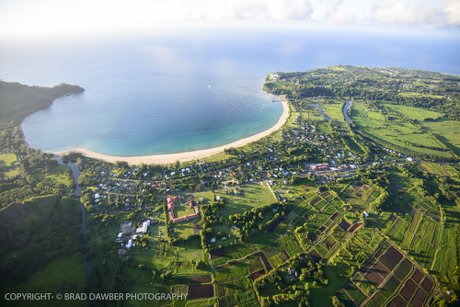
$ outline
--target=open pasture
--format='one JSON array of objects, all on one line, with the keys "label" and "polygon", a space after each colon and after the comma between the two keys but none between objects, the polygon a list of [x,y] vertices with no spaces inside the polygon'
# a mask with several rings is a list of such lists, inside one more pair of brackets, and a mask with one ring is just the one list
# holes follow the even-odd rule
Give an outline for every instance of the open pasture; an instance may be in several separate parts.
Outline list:
[{"label": "open pasture", "polygon": [[228,215],[242,213],[249,210],[277,202],[275,195],[272,192],[267,183],[264,181],[262,182],[243,185],[235,187],[231,186],[217,190],[216,190],[214,194],[209,192],[199,192],[195,193],[195,197],[198,201],[202,196],[205,203],[212,202],[214,201],[214,195],[223,198],[225,206],[224,206],[222,214],[228,216]]},{"label": "open pasture", "polygon": [[407,120],[401,119],[389,119],[382,110],[371,108],[365,104],[360,102],[353,103],[352,119],[354,124],[361,132],[370,136],[375,140],[382,143],[383,147],[387,144],[396,146],[398,150],[407,151],[408,155],[412,152],[417,154],[433,156],[444,158],[451,158],[452,154],[448,147],[436,137],[428,133],[420,126]]},{"label": "open pasture", "polygon": [[434,120],[445,116],[445,114],[438,112],[416,107],[402,105],[392,104],[386,104],[385,107],[391,111],[395,112],[408,119],[423,121],[430,119]]}]

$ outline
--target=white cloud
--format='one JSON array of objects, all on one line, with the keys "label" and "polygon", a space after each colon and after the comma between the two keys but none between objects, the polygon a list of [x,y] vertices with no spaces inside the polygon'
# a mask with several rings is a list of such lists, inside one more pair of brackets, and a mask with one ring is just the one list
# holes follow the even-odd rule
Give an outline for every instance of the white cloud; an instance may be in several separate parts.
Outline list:
[{"label": "white cloud", "polygon": [[458,0],[382,0],[375,2],[372,12],[372,19],[379,23],[387,24],[406,25],[420,25],[440,27],[453,25],[454,26],[460,26],[460,11],[459,13],[460,3]]},{"label": "white cloud", "polygon": [[[269,21],[274,20],[278,21],[299,20],[307,20],[311,13],[311,8],[309,0],[200,0],[189,0],[186,5],[177,5],[176,8],[184,19],[221,20],[265,20]],[[176,4],[184,2],[176,0]]]},{"label": "white cloud", "polygon": [[361,18],[355,8],[348,9],[346,8],[347,2],[343,0],[329,0],[331,1],[321,2],[319,7],[323,7],[322,15],[319,19],[319,21],[330,23],[340,24],[345,23],[353,23],[360,22]]},{"label": "white cloud", "polygon": [[282,20],[308,20],[312,12],[311,6],[309,2],[304,0],[267,0],[267,15],[269,19]]},{"label": "white cloud", "polygon": [[460,26],[460,1],[458,0],[445,0],[443,1],[442,1],[444,5],[444,9],[443,10],[446,15],[448,23],[453,25]]},{"label": "white cloud", "polygon": [[313,22],[343,24],[383,24],[437,26],[460,26],[460,0],[130,0],[81,0],[77,1],[63,0],[0,0],[0,35],[13,37],[20,35],[39,37],[47,35],[67,35],[75,33],[95,33],[144,30],[153,31],[187,23],[210,23],[227,22],[234,23],[257,22],[275,23],[280,22]]},{"label": "white cloud", "polygon": [[21,33],[36,33],[40,34],[72,32],[76,31],[85,32],[125,29],[148,29],[153,30],[161,26],[193,21],[211,22],[222,21],[265,21],[269,22],[278,21],[308,20],[312,11],[309,0],[152,0],[139,0],[135,1],[117,0],[81,0],[77,1],[63,0],[44,0],[40,1],[22,0],[1,0],[0,5],[0,32]]}]

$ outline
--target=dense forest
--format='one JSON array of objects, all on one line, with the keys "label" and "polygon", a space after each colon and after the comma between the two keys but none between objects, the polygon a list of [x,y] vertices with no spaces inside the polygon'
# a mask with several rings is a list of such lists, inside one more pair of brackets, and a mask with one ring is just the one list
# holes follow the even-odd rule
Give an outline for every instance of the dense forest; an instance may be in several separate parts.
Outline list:
[{"label": "dense forest", "polygon": [[50,88],[48,87],[28,86],[17,83],[13,83],[5,82],[0,80],[0,122],[8,122],[12,121],[17,124],[21,122],[27,116],[37,111],[50,106],[54,100],[65,95],[68,95],[82,93],[84,89],[75,85],[61,84]]}]

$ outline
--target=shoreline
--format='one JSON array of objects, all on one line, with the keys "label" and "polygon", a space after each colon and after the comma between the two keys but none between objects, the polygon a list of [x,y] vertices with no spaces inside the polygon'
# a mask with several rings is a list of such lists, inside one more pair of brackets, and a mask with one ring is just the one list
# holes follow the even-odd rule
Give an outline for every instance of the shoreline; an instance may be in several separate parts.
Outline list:
[{"label": "shoreline", "polygon": [[116,156],[105,154],[95,152],[85,148],[73,148],[73,149],[56,152],[49,152],[61,156],[73,152],[80,153],[87,157],[93,158],[113,163],[117,161],[124,161],[130,164],[138,164],[142,163],[147,164],[171,164],[177,161],[182,162],[186,162],[203,159],[222,152],[226,149],[231,148],[236,148],[241,147],[265,137],[282,128],[289,118],[289,106],[285,95],[279,96],[283,109],[282,113],[275,125],[266,130],[245,138],[220,146],[211,148],[178,153],[146,155],[140,156]]}]

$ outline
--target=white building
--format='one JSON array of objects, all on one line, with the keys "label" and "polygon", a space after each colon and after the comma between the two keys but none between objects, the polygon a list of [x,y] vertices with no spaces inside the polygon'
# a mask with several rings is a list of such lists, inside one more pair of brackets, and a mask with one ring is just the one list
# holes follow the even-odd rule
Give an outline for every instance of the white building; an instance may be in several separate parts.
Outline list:
[{"label": "white building", "polygon": [[150,225],[150,220],[147,220],[142,223],[141,227],[140,227],[136,229],[136,233],[142,234],[146,234],[148,230],[148,228]]}]

